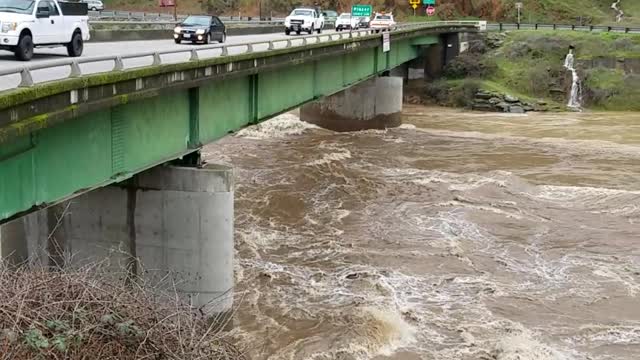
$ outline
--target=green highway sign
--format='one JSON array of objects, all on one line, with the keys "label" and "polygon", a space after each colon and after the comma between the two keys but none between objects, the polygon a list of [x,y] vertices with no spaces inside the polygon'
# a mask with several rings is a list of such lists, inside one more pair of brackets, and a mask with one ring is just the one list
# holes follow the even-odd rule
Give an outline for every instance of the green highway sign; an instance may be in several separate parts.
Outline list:
[{"label": "green highway sign", "polygon": [[354,5],[353,4],[351,13],[353,17],[370,17],[372,13],[372,6],[370,5]]},{"label": "green highway sign", "polygon": [[423,5],[430,5],[435,6],[435,0],[422,0]]}]

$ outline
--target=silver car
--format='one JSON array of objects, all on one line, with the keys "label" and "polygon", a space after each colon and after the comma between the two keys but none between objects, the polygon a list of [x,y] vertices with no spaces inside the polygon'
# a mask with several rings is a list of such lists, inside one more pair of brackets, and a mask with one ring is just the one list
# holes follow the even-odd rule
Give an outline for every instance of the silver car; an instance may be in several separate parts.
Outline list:
[{"label": "silver car", "polygon": [[87,0],[85,1],[88,5],[88,9],[92,11],[103,11],[104,9],[104,5],[102,1],[100,0]]}]

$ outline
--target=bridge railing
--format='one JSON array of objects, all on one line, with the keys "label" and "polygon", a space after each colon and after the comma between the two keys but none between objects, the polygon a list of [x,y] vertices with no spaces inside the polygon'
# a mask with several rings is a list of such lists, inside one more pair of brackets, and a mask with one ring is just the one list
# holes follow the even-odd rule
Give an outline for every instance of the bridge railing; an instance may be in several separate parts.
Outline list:
[{"label": "bridge railing", "polygon": [[[5,88],[0,88],[0,92],[20,87],[30,87],[39,83],[81,77],[82,75],[100,73],[180,62],[195,61],[208,58],[274,50],[316,43],[337,41],[345,39],[362,37],[372,34],[372,30],[368,29],[346,32],[301,36],[279,39],[248,42],[234,44],[212,45],[149,52],[74,58],[67,58],[55,61],[39,63],[31,63],[26,66],[9,68],[0,70],[0,78],[8,76],[19,76],[19,80],[16,85]],[[391,31],[430,28],[445,26],[474,26],[482,30],[486,23],[475,21],[444,21],[425,24],[411,24],[399,25]],[[40,81],[34,81],[34,74],[40,71],[50,70],[55,68],[64,68],[66,72],[57,78],[50,78]],[[83,71],[83,65],[94,64],[102,69],[97,71]]]},{"label": "bridge railing", "polygon": [[[105,10],[101,11],[89,11],[89,17],[92,19],[108,20],[145,21],[174,21],[174,15],[167,13],[132,12],[130,11],[110,11]],[[220,16],[220,20],[227,21],[284,21],[284,18],[280,18],[268,16],[258,17],[239,14],[238,16]],[[183,20],[188,16],[179,14],[177,16],[178,20]]]},{"label": "bridge railing", "polygon": [[[108,21],[98,20],[96,21],[90,21],[89,24],[93,27],[97,25],[100,26],[119,26],[126,28],[133,26],[140,26],[144,27],[146,26],[165,29],[173,29],[176,25],[176,21],[132,21],[110,20]],[[247,25],[251,26],[270,25],[280,25],[284,24],[284,21],[276,20],[257,20],[253,21],[239,20],[229,20],[224,23],[231,26],[231,24],[238,25]]]},{"label": "bridge railing", "polygon": [[522,30],[565,30],[574,31],[597,32],[606,32],[627,33],[640,34],[640,27],[607,26],[593,25],[578,25],[556,24],[527,24],[523,23],[519,24],[515,23],[489,23],[486,30],[495,31]]}]

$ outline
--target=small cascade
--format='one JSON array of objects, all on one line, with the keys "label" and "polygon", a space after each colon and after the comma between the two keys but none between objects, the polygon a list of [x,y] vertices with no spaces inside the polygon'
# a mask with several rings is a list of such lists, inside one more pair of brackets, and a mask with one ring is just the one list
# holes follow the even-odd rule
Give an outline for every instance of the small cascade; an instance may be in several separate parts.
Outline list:
[{"label": "small cascade", "polygon": [[615,11],[616,15],[616,22],[621,22],[624,16],[624,12],[619,8],[621,0],[616,0],[616,1],[612,3],[611,8]]},{"label": "small cascade", "polygon": [[567,106],[574,109],[581,109],[581,104],[582,98],[580,81],[579,76],[574,66],[574,57],[573,50],[571,47],[568,54],[565,56],[564,67],[572,73],[572,84],[570,92],[569,100]]}]

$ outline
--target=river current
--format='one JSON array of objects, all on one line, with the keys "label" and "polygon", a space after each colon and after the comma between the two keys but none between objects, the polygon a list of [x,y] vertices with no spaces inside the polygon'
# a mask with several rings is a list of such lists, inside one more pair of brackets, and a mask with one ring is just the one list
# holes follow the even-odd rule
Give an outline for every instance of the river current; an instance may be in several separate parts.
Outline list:
[{"label": "river current", "polygon": [[389,130],[334,133],[299,121],[295,114],[286,114],[233,135],[205,148],[207,161],[234,165],[236,181],[236,253],[237,309],[233,333],[251,359],[342,359],[570,360],[640,359],[640,113],[487,114],[405,105],[402,127]]}]

